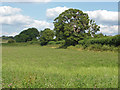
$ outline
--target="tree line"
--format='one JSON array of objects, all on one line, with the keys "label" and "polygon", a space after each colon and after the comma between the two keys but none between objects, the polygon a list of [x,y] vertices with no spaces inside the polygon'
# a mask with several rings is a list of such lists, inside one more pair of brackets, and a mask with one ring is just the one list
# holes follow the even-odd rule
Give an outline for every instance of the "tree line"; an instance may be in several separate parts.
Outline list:
[{"label": "tree line", "polygon": [[[100,32],[100,26],[97,25],[94,20],[90,19],[88,15],[89,14],[87,14],[82,11],[77,9],[71,9],[73,8],[69,9],[63,12],[57,17],[55,18],[53,22],[54,24],[54,28],[55,29],[51,30],[48,28],[45,29],[39,32],[36,28],[28,28],[27,30],[23,30],[20,34],[15,36],[14,39],[17,42],[22,42],[35,41],[39,41],[41,45],[46,45],[49,43],[47,42],[54,41],[63,41],[64,39],[64,45],[68,46],[72,45],[74,46],[78,44],[84,42],[85,44],[86,39],[92,40],[88,42],[90,42],[94,41],[94,43],[97,42],[102,43],[105,37],[107,37],[108,36],[101,34],[103,33],[96,34],[99,30]],[[98,40],[95,38],[101,38],[103,39],[98,39]],[[105,42],[106,44],[106,41]],[[111,42],[112,44],[112,41]],[[118,42],[117,43],[118,45]]]}]

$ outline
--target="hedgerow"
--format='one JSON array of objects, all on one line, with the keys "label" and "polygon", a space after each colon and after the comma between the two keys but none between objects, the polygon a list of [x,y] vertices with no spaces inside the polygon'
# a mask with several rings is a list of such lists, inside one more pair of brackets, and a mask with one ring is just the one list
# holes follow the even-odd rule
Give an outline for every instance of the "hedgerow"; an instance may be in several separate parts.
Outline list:
[{"label": "hedgerow", "polygon": [[103,45],[116,46],[116,47],[120,45],[120,35],[116,35],[116,36],[107,37],[99,38],[95,38],[82,40],[79,41],[79,44],[84,46],[88,46],[92,44],[99,44]]}]

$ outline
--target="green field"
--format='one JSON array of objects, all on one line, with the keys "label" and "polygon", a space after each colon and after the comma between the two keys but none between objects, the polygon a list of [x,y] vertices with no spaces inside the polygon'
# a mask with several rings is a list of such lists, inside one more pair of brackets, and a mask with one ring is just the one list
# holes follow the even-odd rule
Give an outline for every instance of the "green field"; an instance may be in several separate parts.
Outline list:
[{"label": "green field", "polygon": [[44,47],[37,45],[29,45],[27,46],[3,46],[2,49],[2,73],[3,83],[2,81],[3,88],[11,88],[9,87],[16,88],[117,88],[118,86],[118,54],[117,52],[103,51],[105,52],[91,51],[86,51],[70,49],[58,49],[44,46]]}]

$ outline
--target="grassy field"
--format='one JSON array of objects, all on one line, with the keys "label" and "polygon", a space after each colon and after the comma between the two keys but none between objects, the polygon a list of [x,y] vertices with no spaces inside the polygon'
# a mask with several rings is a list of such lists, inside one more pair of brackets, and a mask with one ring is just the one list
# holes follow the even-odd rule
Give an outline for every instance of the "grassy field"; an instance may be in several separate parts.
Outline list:
[{"label": "grassy field", "polygon": [[59,49],[47,47],[42,47],[38,45],[34,45],[30,46],[3,46],[2,49],[2,73],[3,83],[2,81],[3,88],[11,88],[9,87],[16,88],[117,88],[118,86],[118,53],[116,52],[104,52],[86,51],[82,51],[71,49]]}]

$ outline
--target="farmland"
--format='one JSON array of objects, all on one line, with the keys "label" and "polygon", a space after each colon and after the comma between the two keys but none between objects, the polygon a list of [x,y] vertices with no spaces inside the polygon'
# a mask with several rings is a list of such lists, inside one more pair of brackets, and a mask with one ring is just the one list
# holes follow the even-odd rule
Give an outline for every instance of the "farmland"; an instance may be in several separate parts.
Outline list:
[{"label": "farmland", "polygon": [[2,51],[2,76],[3,80],[2,82],[3,88],[117,88],[118,86],[118,54],[117,52],[107,51],[99,52],[101,51],[87,51],[83,50],[65,49],[61,49],[53,48],[45,46],[34,45],[20,46],[4,46],[3,44]]}]

